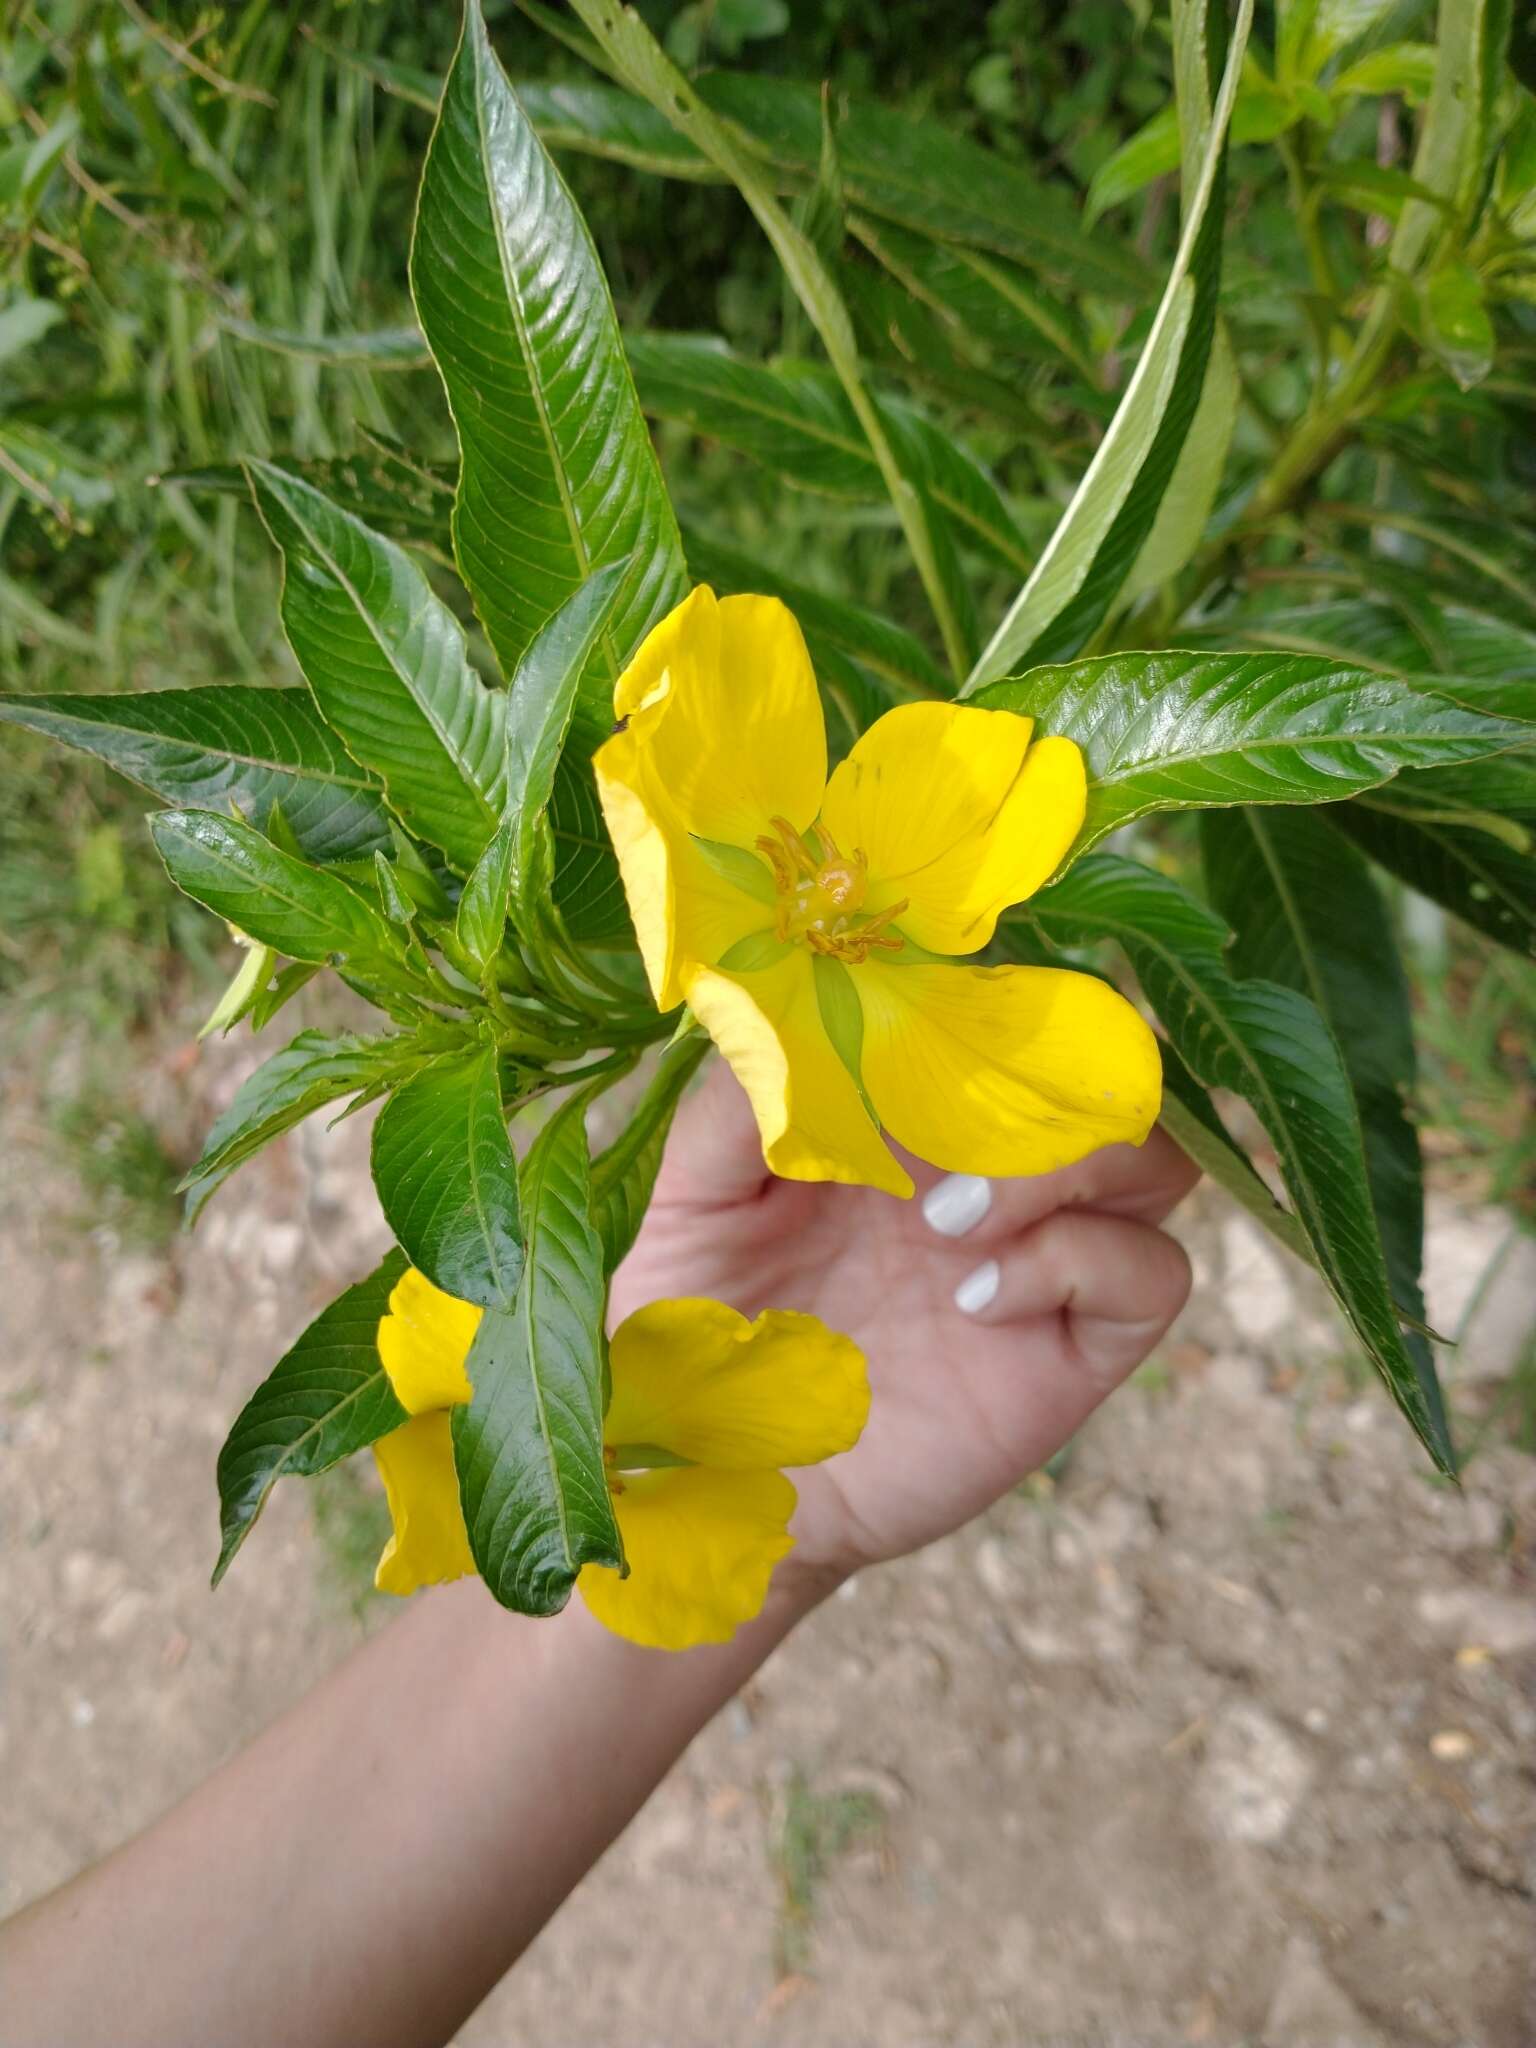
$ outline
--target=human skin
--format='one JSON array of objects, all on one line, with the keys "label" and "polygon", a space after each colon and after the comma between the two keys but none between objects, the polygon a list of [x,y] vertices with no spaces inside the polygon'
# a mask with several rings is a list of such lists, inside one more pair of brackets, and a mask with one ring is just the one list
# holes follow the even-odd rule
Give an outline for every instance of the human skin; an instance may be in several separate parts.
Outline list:
[{"label": "human skin", "polygon": [[[626,1824],[689,1742],[804,1616],[853,1572],[912,1551],[965,1523],[1052,1455],[1158,1342],[1188,1294],[1188,1262],[1159,1226],[1196,1174],[1161,1131],[1141,1149],[1113,1146],[1062,1172],[1030,1180],[949,1186],[951,1211],[985,1211],[960,1238],[932,1227],[921,1199],[944,1177],[909,1159],[920,1199],[907,1204],[868,1190],[774,1180],[764,1169],[752,1116],[729,1071],[718,1065],[680,1112],[641,1238],[614,1281],[612,1321],[660,1296],[709,1295],[752,1315],[768,1305],[810,1311],[855,1337],[869,1357],[872,1417],[855,1450],[797,1474],[796,1547],[778,1569],[763,1613],[727,1643],[675,1654],[641,1648],[606,1633],[576,1600],[551,1621],[505,1614],[473,1579],[429,1592],[152,1828],[0,1929],[0,2048],[356,2048],[422,2048],[448,2040]],[[956,1288],[985,1267],[969,1298],[992,1297],[970,1314],[955,1305]]]}]

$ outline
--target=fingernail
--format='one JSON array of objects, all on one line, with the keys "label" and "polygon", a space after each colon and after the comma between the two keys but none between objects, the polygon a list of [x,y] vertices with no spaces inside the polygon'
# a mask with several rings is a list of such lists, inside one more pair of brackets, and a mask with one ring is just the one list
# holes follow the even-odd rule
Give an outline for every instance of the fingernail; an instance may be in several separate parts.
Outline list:
[{"label": "fingernail", "polygon": [[957,1238],[967,1233],[985,1217],[991,1205],[992,1193],[990,1180],[980,1176],[967,1174],[951,1174],[928,1190],[922,1200],[922,1213],[929,1226],[943,1236]]},{"label": "fingernail", "polygon": [[998,1293],[1000,1282],[1000,1268],[997,1260],[988,1260],[969,1274],[955,1290],[953,1298],[956,1306],[965,1314],[975,1314],[989,1306]]}]

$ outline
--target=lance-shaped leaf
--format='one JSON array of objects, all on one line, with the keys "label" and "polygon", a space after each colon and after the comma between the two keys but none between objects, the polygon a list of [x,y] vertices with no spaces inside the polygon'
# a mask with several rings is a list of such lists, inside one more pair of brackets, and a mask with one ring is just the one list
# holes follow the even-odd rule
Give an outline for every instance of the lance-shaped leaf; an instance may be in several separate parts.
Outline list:
[{"label": "lance-shaped leaf", "polygon": [[176,808],[156,814],[150,821],[151,834],[176,886],[245,934],[293,960],[351,967],[365,976],[399,961],[401,943],[378,911],[343,879],[283,852],[253,827],[208,811]]},{"label": "lance-shaped leaf", "polygon": [[511,682],[507,715],[507,775],[506,824],[509,830],[512,887],[520,892],[530,886],[535,870],[535,850],[553,789],[582,677],[588,672],[594,650],[620,607],[632,565],[624,559],[595,572],[554,614],[535,635]]},{"label": "lance-shaped leaf", "polygon": [[1114,938],[1132,963],[1141,987],[1187,1066],[1204,1086],[1230,1089],[1250,1103],[1273,1143],[1287,1191],[1311,1243],[1316,1264],[1397,1403],[1441,1470],[1453,1470],[1454,1453],[1439,1418],[1431,1410],[1403,1341],[1370,1191],[1358,1112],[1337,1042],[1311,1003],[1295,991],[1270,982],[1237,980],[1225,964],[1226,927],[1173,881],[1132,861],[1101,854],[1079,862],[1065,878],[1032,899],[1027,914],[1053,942],[1070,946],[1101,938]]},{"label": "lance-shaped leaf", "polygon": [[[841,111],[836,138],[842,182],[849,206],[940,239],[986,247],[1075,287],[1122,298],[1146,296],[1149,281],[1145,267],[1129,248],[1109,235],[1086,229],[1070,192],[1033,177],[1025,167],[963,137],[939,121],[917,119],[873,102],[853,100]],[[706,72],[695,82],[703,101],[745,135],[768,169],[797,188],[814,178],[821,148],[820,96],[816,88],[762,74],[723,71]]]},{"label": "lance-shaped leaf", "polygon": [[1448,769],[1402,777],[1383,790],[1331,812],[1338,825],[1372,860],[1485,935],[1528,957],[1536,953],[1536,758],[1512,754],[1465,769]]},{"label": "lance-shaped leaf", "polygon": [[648,1206],[673,1116],[683,1093],[711,1046],[708,1038],[694,1030],[672,1041],[662,1053],[653,1077],[620,1136],[591,1163],[592,1218],[603,1246],[605,1270],[611,1274],[633,1245]]},{"label": "lance-shaped leaf", "polygon": [[404,1037],[372,1038],[305,1030],[248,1076],[209,1131],[199,1159],[180,1184],[189,1194],[189,1222],[219,1184],[272,1139],[331,1102],[385,1084],[416,1056]]},{"label": "lance-shaped leaf", "polygon": [[1271,603],[1226,616],[1190,636],[1192,646],[1286,649],[1402,676],[1423,676],[1445,695],[1497,715],[1536,721],[1536,630],[1426,589],[1422,574],[1415,571],[1410,588],[1396,587],[1388,596],[1379,588],[1382,564],[1372,564],[1378,588],[1369,595]]},{"label": "lance-shaped leaf", "polygon": [[219,1584],[280,1476],[316,1476],[407,1420],[392,1389],[377,1351],[377,1330],[394,1286],[406,1269],[405,1256],[396,1250],[368,1277],[347,1290],[311,1324],[252,1395],[233,1425],[218,1458],[217,1475],[221,1515],[221,1548],[211,1583]]},{"label": "lance-shaped leaf", "polygon": [[388,843],[388,825],[378,784],[352,760],[319,715],[307,690],[226,685],[114,695],[0,696],[0,717],[93,755],[169,803],[222,811],[234,809],[261,828],[276,801],[304,854],[321,861],[354,859]]},{"label": "lance-shaped leaf", "polygon": [[[1075,654],[1108,614],[1150,534],[1199,406],[1215,334],[1223,222],[1226,137],[1251,19],[1252,0],[1240,0],[1193,190],[1186,190],[1181,239],[1156,317],[1116,414],[1050,542],[971,673],[967,688],[972,691],[1001,674]],[[1207,33],[1219,15],[1210,0],[1184,0],[1175,6],[1176,66],[1186,74],[1204,64]]]},{"label": "lance-shaped leaf", "polygon": [[1085,751],[1089,780],[1087,812],[1076,850],[1083,851],[1110,831],[1153,810],[1254,804],[1330,802],[1386,782],[1401,769],[1470,761],[1519,744],[1530,728],[1459,705],[1428,685],[1340,667],[1326,660],[1288,655],[1208,655],[1175,653],[1118,655],[1036,670],[1022,678],[991,685],[976,697],[977,704],[1032,715],[1042,733],[1072,738]]},{"label": "lance-shaped leaf", "polygon": [[411,556],[332,504],[319,491],[268,463],[249,464],[255,500],[284,559],[282,611],[285,628],[320,710],[354,756],[382,779],[393,806],[412,830],[429,840],[467,873],[499,821],[504,783],[502,697],[484,688],[468,662],[462,630]]},{"label": "lance-shaped leaf", "polygon": [[[1211,901],[1236,934],[1229,960],[1236,974],[1282,983],[1309,997],[1338,1042],[1359,1112],[1368,1178],[1394,1301],[1403,1314],[1422,1323],[1425,1311],[1421,1280],[1424,1217],[1422,1167],[1417,1133],[1406,1112],[1416,1079],[1409,986],[1386,907],[1365,862],[1316,809],[1209,811],[1201,820],[1205,876]],[[1443,1400],[1429,1343],[1411,1327],[1402,1336],[1438,1430],[1446,1430]]]},{"label": "lance-shaped leaf", "polygon": [[1008,354],[1061,360],[1071,365],[1092,389],[1098,384],[1099,372],[1083,320],[1073,306],[1047,291],[1028,274],[989,251],[932,239],[890,223],[854,216],[851,231],[903,287],[964,337]]},{"label": "lance-shaped leaf", "polygon": [[444,1056],[427,1064],[391,1095],[375,1121],[372,1142],[372,1174],[387,1222],[415,1267],[446,1292],[486,1307],[509,1308],[515,1297],[523,1267],[517,1168],[507,1131],[496,1052],[488,1048],[472,1054]]},{"label": "lance-shaped leaf", "polygon": [[220,323],[222,330],[234,338],[289,357],[335,367],[357,366],[376,371],[408,370],[425,366],[432,361],[419,328],[412,324],[385,329],[317,335],[225,317]]},{"label": "lance-shaped leaf", "polygon": [[[712,336],[647,334],[630,336],[630,351],[642,403],[656,417],[676,420],[742,451],[802,488],[859,501],[884,499],[888,484],[855,412],[837,379],[815,363],[787,361],[769,365],[735,354]],[[956,534],[1010,568],[1027,568],[1032,556],[990,475],[946,433],[916,408],[893,398],[881,398],[877,408],[908,475]]]},{"label": "lance-shaped leaf", "polygon": [[644,632],[685,594],[684,564],[676,525],[632,384],[608,291],[586,226],[491,51],[477,0],[468,0],[463,34],[446,85],[423,176],[410,268],[418,315],[445,385],[459,438],[462,466],[453,522],[457,561],[504,671],[510,678],[539,627],[598,567],[634,555],[640,564],[584,678],[577,720],[585,742],[595,745],[611,728],[613,683]]},{"label": "lance-shaped leaf", "polygon": [[[273,458],[275,468],[317,490],[335,506],[381,535],[425,548],[446,561],[452,560],[451,511],[454,493],[453,474],[413,460],[383,436],[371,436],[368,448],[341,458],[318,458],[284,453]],[[167,473],[162,482],[186,488],[249,497],[251,480],[245,464],[229,462]]]},{"label": "lance-shaped leaf", "polygon": [[602,1243],[592,1222],[590,1174],[580,1098],[563,1105],[530,1150],[522,1172],[522,1205],[528,1259],[514,1309],[487,1311],[466,1364],[474,1399],[454,1412],[454,1443],[466,1524],[475,1561],[490,1590],[503,1605],[525,1613],[550,1614],[564,1606],[583,1563],[620,1566],[622,1550],[606,1479],[602,1441],[605,1285]]}]

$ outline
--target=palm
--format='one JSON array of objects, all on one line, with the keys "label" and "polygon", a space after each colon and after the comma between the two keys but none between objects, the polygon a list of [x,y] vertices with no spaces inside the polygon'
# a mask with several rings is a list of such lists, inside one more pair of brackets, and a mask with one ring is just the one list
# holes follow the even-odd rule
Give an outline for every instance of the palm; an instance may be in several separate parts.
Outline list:
[{"label": "palm", "polygon": [[[1045,1312],[993,1323],[964,1316],[955,1308],[954,1289],[992,1247],[941,1238],[925,1222],[921,1205],[862,1189],[779,1181],[764,1170],[750,1111],[732,1078],[720,1067],[681,1114],[641,1237],[615,1280],[614,1318],[660,1296],[711,1295],[752,1316],[767,1306],[804,1310],[852,1336],[867,1354],[873,1395],[870,1423],[854,1451],[796,1476],[802,1502],[795,1526],[803,1558],[850,1568],[916,1548],[970,1518],[1053,1452],[1124,1369],[1118,1352],[1099,1366],[1059,1300]],[[1193,1177],[1170,1146],[1149,1158],[1115,1147],[1125,1169],[1103,1205],[1112,1214],[1150,1217],[1165,1213]],[[1038,1182],[1005,1184],[1035,1223],[1072,1199],[1092,1161]],[[920,1194],[941,1176],[909,1160]],[[1166,1324],[1178,1302],[1133,1322]]]}]

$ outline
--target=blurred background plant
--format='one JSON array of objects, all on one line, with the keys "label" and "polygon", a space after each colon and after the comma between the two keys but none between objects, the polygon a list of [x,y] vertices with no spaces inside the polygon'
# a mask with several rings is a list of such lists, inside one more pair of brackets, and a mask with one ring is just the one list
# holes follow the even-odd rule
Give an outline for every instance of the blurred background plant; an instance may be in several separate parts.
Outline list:
[{"label": "blurred background plant", "polygon": [[[431,107],[458,34],[457,9],[337,0],[312,8],[12,0],[0,66],[0,688],[31,693],[295,679],[277,622],[275,560],[227,465],[250,453],[322,461],[367,516],[420,535],[436,516],[453,441],[440,387],[415,334],[405,263]],[[1476,236],[1427,265],[1361,401],[1293,456],[1352,343],[1406,209],[1427,210],[1410,170],[1413,126],[1434,72],[1432,5],[1322,3],[1263,12],[1236,109],[1221,307],[1233,368],[1217,473],[1188,478],[1184,499],[1206,536],[1174,575],[1154,575],[1098,645],[1221,644],[1326,652],[1378,668],[1498,680],[1536,673],[1531,427],[1536,394],[1536,103],[1509,75],[1498,91],[1504,147]],[[885,403],[920,407],[958,463],[942,505],[979,614],[999,614],[1047,536],[1124,388],[1179,235],[1167,17],[1147,0],[1006,0],[956,16],[865,0],[692,0],[641,9],[679,64],[831,86],[822,162],[797,184],[796,214],[836,266]],[[591,221],[635,359],[695,568],[728,588],[745,554],[768,562],[803,609],[806,591],[876,609],[940,652],[878,473],[859,478],[760,406],[796,381],[733,383],[736,368],[816,355],[814,335],[737,193],[697,177],[646,177],[646,148],[594,110],[582,32],[530,2],[488,11],[496,43]],[[13,1038],[43,1064],[62,1043],[85,1044],[56,1124],[78,1148],[116,1045],[228,971],[207,924],[167,883],[141,824],[142,800],[104,772],[8,727],[9,771],[0,787],[0,978]],[[1444,775],[1434,803],[1359,812],[1366,849],[1464,913],[1394,897],[1415,970],[1422,1062],[1417,1108],[1435,1162],[1484,1197],[1532,1214],[1531,1045],[1536,969],[1479,933],[1530,880],[1529,844],[1449,808]],[[1035,279],[1001,255],[975,266],[935,264],[889,214],[841,207],[839,125],[867,96],[970,138],[1086,207],[1127,281]],[[117,1147],[135,1215],[156,1184],[130,1102]],[[1198,885],[1198,835],[1179,823],[1147,832],[1161,863]],[[816,651],[849,690],[879,682],[837,651],[833,616]],[[699,356],[699,334],[722,337],[733,357]]]}]

